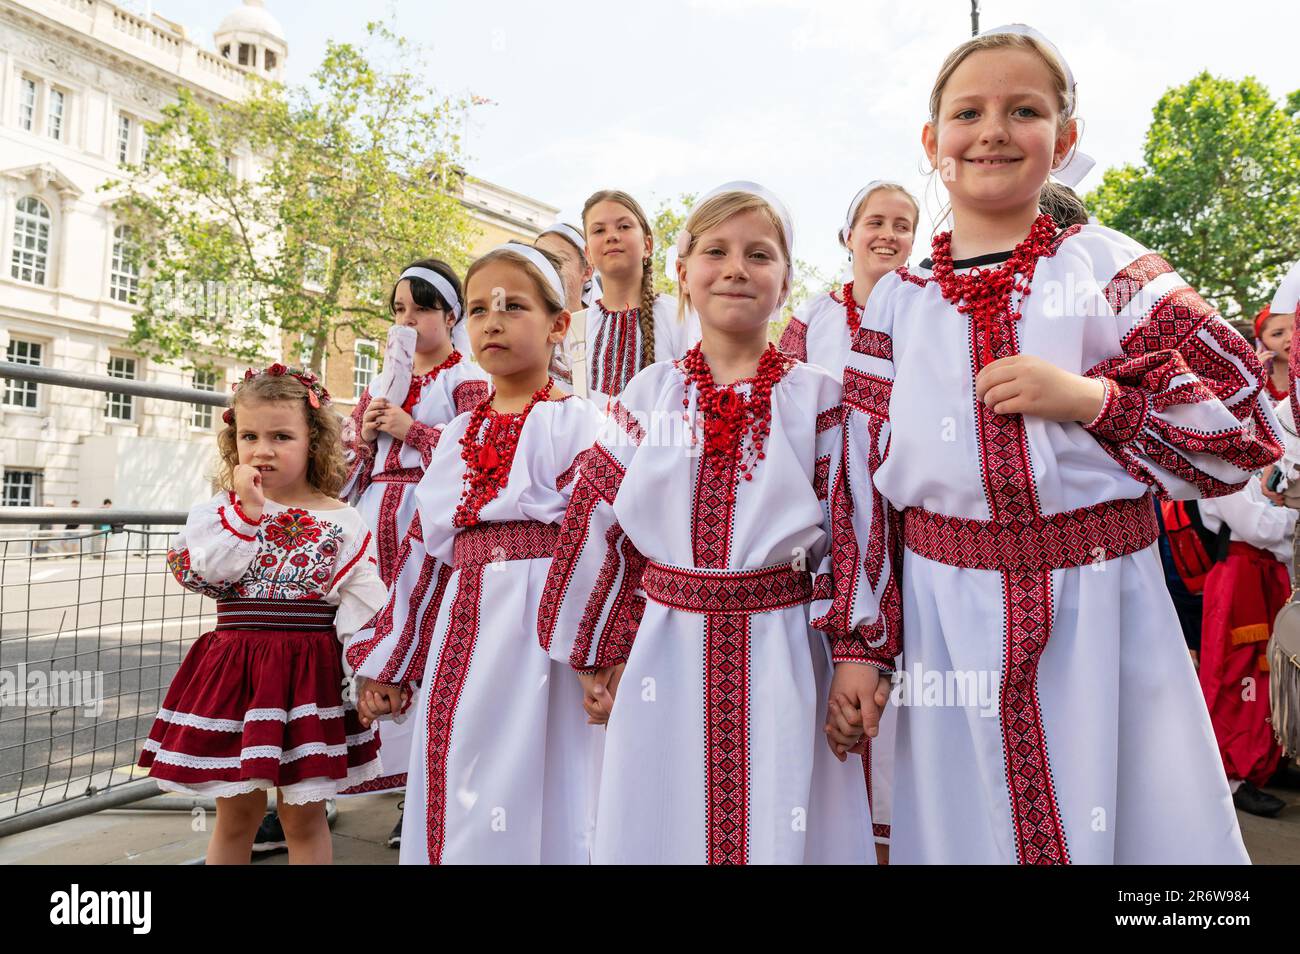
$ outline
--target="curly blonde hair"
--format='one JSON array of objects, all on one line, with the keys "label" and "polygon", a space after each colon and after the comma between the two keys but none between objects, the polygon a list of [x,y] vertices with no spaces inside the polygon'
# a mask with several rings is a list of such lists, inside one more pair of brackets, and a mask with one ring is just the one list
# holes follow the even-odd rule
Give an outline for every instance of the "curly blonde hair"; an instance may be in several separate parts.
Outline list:
[{"label": "curly blonde hair", "polygon": [[308,484],[327,496],[337,497],[345,482],[348,470],[344,454],[341,420],[332,409],[328,399],[313,406],[309,399],[309,389],[294,374],[303,372],[289,368],[279,374],[271,374],[270,369],[261,371],[239,383],[232,397],[230,418],[218,435],[219,459],[217,482],[222,490],[233,491],[233,472],[239,461],[237,442],[237,424],[239,407],[249,401],[295,402],[304,409],[309,433]]}]

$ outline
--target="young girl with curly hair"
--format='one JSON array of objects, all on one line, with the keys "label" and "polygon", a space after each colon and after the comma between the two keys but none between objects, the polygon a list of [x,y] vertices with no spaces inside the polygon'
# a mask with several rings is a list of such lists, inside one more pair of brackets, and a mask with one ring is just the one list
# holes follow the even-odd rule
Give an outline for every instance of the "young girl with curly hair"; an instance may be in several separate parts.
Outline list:
[{"label": "young girl with curly hair", "polygon": [[346,475],[339,421],[315,376],[276,364],[261,372],[248,371],[236,389],[219,436],[221,493],[194,508],[168,553],[168,566],[183,587],[215,598],[218,624],[192,646],[171,682],[139,761],[164,790],[215,797],[218,816],[207,854],[208,863],[247,863],[266,804],[266,790],[274,786],[292,863],[329,863],[333,857],[323,800],[379,773],[378,744],[373,727],[364,729],[343,694],[344,674],[340,643],[369,620],[384,602],[385,590],[368,551],[370,535],[357,511],[336,499]]}]

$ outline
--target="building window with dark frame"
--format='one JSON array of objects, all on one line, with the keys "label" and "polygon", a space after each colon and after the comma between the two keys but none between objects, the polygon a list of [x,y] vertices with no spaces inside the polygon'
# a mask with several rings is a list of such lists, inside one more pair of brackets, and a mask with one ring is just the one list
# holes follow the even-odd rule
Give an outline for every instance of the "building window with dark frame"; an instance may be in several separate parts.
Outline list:
[{"label": "building window with dark frame", "polygon": [[[38,384],[36,382],[13,379],[3,379],[3,402],[4,406],[34,410],[38,408],[39,402]],[[6,350],[6,360],[11,363],[38,366],[42,365],[43,347],[41,343],[11,337]]]},{"label": "building window with dark frame", "polygon": [[[192,404],[192,410],[191,427],[209,430],[213,427],[214,413],[214,406],[202,404]],[[197,390],[215,392],[218,379],[218,372],[210,370],[195,370],[193,374],[192,387]]]},{"label": "building window with dark frame", "polygon": [[[131,422],[135,421],[134,408],[134,395],[110,392],[107,395],[105,416],[112,420]],[[134,357],[110,356],[107,372],[109,376],[129,380],[135,380],[137,376],[137,362]]]},{"label": "building window with dark frame", "polygon": [[16,202],[13,235],[13,248],[11,258],[11,278],[39,285],[46,284],[51,234],[52,217],[48,208],[42,201],[34,196],[25,196]]},{"label": "building window with dark frame", "polygon": [[38,504],[41,472],[33,470],[5,468],[3,475],[3,487],[0,493],[0,505],[7,506],[32,507]]}]

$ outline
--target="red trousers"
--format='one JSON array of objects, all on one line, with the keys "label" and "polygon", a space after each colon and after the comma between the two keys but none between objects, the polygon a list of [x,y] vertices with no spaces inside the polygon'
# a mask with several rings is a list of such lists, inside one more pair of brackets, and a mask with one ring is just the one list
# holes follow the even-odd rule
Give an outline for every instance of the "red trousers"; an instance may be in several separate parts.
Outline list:
[{"label": "red trousers", "polygon": [[1212,568],[1205,583],[1199,677],[1228,779],[1243,779],[1262,786],[1277,768],[1281,751],[1275,740],[1270,722],[1269,675],[1266,649],[1275,616],[1290,595],[1290,585],[1286,569],[1272,554],[1241,542],[1232,542],[1226,559]]}]

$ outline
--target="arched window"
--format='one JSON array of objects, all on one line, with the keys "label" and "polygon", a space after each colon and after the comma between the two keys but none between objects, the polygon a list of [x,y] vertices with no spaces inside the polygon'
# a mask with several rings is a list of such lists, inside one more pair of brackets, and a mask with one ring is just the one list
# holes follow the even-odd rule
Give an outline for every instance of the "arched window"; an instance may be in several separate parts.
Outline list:
[{"label": "arched window", "polygon": [[42,285],[46,284],[51,228],[51,215],[45,204],[33,196],[25,196],[17,202],[15,212],[11,276],[16,279]]},{"label": "arched window", "polygon": [[114,230],[110,279],[110,296],[113,300],[129,304],[135,304],[138,298],[139,276],[139,252],[129,226],[121,225]]}]

